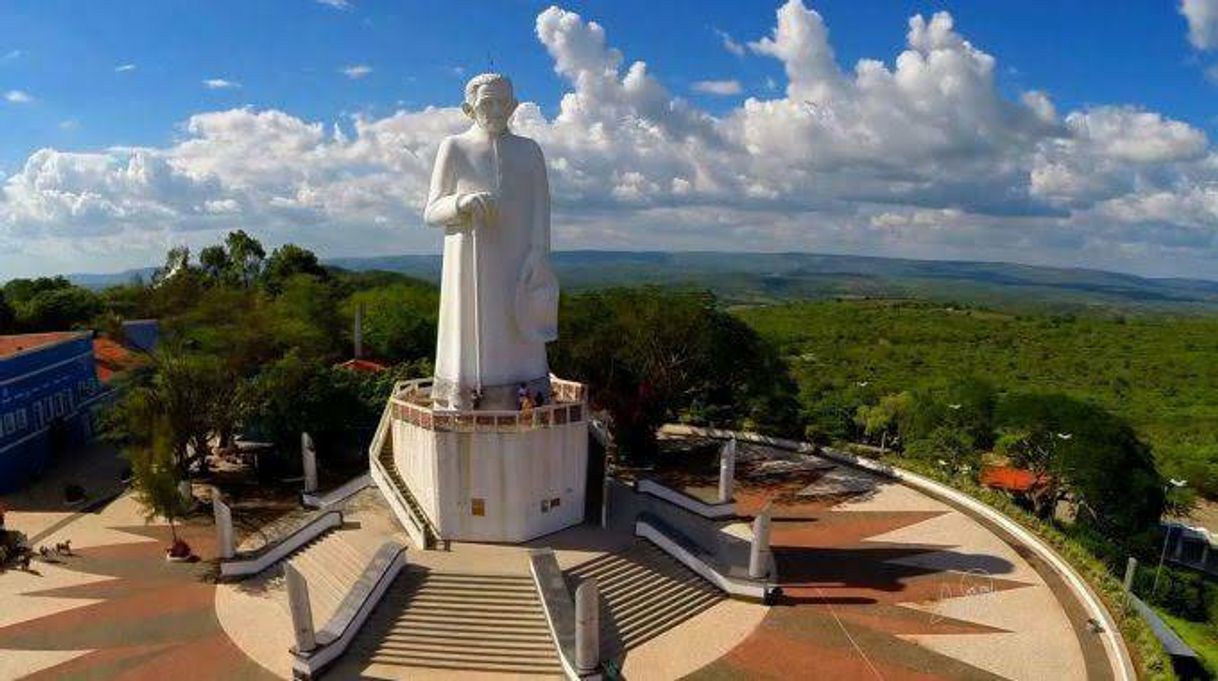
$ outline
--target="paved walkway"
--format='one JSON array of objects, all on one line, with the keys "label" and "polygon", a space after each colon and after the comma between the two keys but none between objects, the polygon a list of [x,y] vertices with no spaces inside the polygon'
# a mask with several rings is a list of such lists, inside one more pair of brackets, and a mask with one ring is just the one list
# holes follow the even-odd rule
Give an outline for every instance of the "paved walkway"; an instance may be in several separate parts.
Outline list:
[{"label": "paved walkway", "polygon": [[218,679],[274,679],[244,655],[222,631],[214,609],[214,586],[207,578],[214,553],[214,527],[189,523],[178,532],[204,560],[193,564],[170,564],[162,558],[171,533],[165,524],[145,524],[137,504],[128,496],[122,496],[95,513],[10,512],[7,525],[31,535],[46,534],[36,545],[51,545],[69,539],[74,553],[51,563],[35,560],[29,573],[11,569],[0,574],[0,679]]},{"label": "paved walkway", "polygon": [[769,612],[760,627],[724,657],[691,676],[696,679],[748,678],[879,679],[1098,679],[1110,676],[1105,658],[1084,654],[1081,628],[1037,569],[992,531],[959,510],[903,486],[849,468],[837,467],[808,482],[747,487],[738,494],[738,505],[746,514],[773,503],[772,547],[785,597]]},{"label": "paved walkway", "polygon": [[[620,661],[627,679],[1062,679],[1108,678],[1107,664],[1088,639],[1083,620],[1043,568],[1006,543],[999,533],[961,511],[901,485],[838,466],[785,483],[743,486],[738,499],[745,514],[775,503],[774,553],[786,597],[772,608],[730,600],[713,606],[626,653]],[[70,537],[76,554],[57,564],[34,562],[36,573],[0,572],[0,678],[263,679],[287,677],[289,631],[281,584],[274,578],[218,588],[207,579],[209,564],[166,564],[162,557],[169,529],[161,524],[146,525],[134,502],[124,495],[97,513],[12,512],[8,524],[50,544]],[[440,572],[527,574],[526,551],[512,546],[456,544],[451,553],[410,551],[411,565]],[[626,548],[634,541],[624,518],[632,509],[621,505],[622,519],[607,531],[585,525],[534,542],[555,548],[565,568]],[[365,493],[349,511],[349,525],[369,542],[402,537],[382,505]],[[423,670],[350,655],[334,668],[328,678],[417,678]],[[210,525],[189,525],[180,531],[206,562],[214,557],[214,531]],[[722,527],[724,533],[748,539],[747,521]]]}]

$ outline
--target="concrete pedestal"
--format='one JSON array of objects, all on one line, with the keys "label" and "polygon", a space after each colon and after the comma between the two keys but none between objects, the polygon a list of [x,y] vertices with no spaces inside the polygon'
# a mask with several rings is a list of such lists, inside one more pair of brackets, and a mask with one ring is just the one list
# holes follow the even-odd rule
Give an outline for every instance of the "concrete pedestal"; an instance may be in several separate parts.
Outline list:
[{"label": "concrete pedestal", "polygon": [[441,539],[473,541],[519,543],[583,522],[588,451],[586,410],[581,401],[559,402],[528,412],[445,412],[396,401],[391,433],[395,468],[423,512],[428,516]]}]

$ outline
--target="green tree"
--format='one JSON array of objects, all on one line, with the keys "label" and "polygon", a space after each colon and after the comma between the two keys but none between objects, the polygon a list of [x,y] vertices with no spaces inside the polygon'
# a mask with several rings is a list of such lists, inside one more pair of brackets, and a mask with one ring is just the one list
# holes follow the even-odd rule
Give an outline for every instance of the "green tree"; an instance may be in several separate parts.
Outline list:
[{"label": "green tree", "polygon": [[210,436],[231,428],[238,386],[221,359],[210,355],[189,353],[165,344],[153,355],[153,366],[147,370],[133,373],[120,387],[120,398],[108,410],[106,418],[107,437],[124,448],[145,449],[163,446],[168,448],[180,477],[186,478],[193,462],[202,460],[210,451]]},{"label": "green tree", "polygon": [[265,366],[251,384],[251,403],[247,421],[258,433],[276,443],[284,451],[297,451],[302,430],[319,437],[342,432],[353,426],[366,425],[380,413],[368,414],[355,381],[347,380],[346,372],[304,357],[293,349],[281,358]]},{"label": "green tree", "polygon": [[130,462],[133,476],[132,485],[136,500],[140,503],[148,520],[163,518],[169,523],[173,544],[179,543],[175,522],[189,512],[186,501],[178,489],[178,484],[183,478],[175,460],[172,445],[171,426],[158,418],[150,426],[151,437],[148,442],[137,446],[130,446],[124,449],[124,455]]},{"label": "green tree", "polygon": [[913,408],[913,397],[908,391],[884,396],[877,404],[859,406],[856,411],[855,422],[870,441],[879,443],[882,451],[896,442],[900,434],[902,421],[907,420]]},{"label": "green tree", "polygon": [[328,283],[308,274],[297,274],[281,282],[279,295],[269,302],[269,312],[275,336],[284,346],[294,348],[307,357],[330,360],[336,358],[344,326],[334,288]]},{"label": "green tree", "polygon": [[225,245],[232,270],[238,281],[246,287],[251,286],[259,277],[266,254],[262,244],[256,239],[250,236],[243,230],[236,230],[229,233],[225,240]]},{"label": "green tree", "polygon": [[15,312],[9,304],[4,294],[3,290],[0,290],[0,334],[12,333],[16,331],[16,321]]},{"label": "green tree", "polygon": [[8,328],[13,331],[30,332],[57,331],[84,327],[102,308],[100,298],[91,291],[74,285],[61,276],[30,279],[15,279],[6,283],[0,293],[0,328]]},{"label": "green tree", "polygon": [[565,297],[560,315],[560,333],[550,358],[557,373],[591,385],[593,406],[609,412],[616,441],[624,455],[643,461],[655,454],[655,429],[665,421],[678,419],[729,427],[752,427],[771,432],[792,433],[798,424],[794,385],[777,353],[746,326],[719,308],[713,296],[703,293],[642,288],[606,290]]},{"label": "green tree", "polygon": [[17,307],[27,302],[40,293],[73,288],[72,284],[63,276],[41,277],[30,279],[20,278],[10,280],[3,285],[3,293],[10,305]]},{"label": "green tree", "polygon": [[1110,539],[1121,541],[1156,527],[1165,504],[1164,480],[1157,470],[1151,451],[1125,421],[1099,406],[1059,394],[1024,393],[1008,396],[999,405],[997,419],[999,426],[998,450],[1010,457],[1015,464],[1048,477],[1043,493],[1034,500],[1037,514],[1050,519],[1059,501],[1068,500],[1077,508],[1077,522],[1094,527]]},{"label": "green tree", "polygon": [[236,284],[233,265],[223,245],[211,245],[202,249],[199,254],[199,260],[202,271],[212,282],[222,284]]},{"label": "green tree", "polygon": [[152,279],[154,286],[161,286],[167,281],[194,269],[190,263],[190,249],[185,246],[172,247],[167,252],[164,264],[153,273]]},{"label": "green tree", "polygon": [[85,327],[102,309],[101,302],[96,294],[79,287],[71,286],[37,293],[18,308],[18,321],[23,328],[32,331],[46,331],[65,330]]},{"label": "green tree", "polygon": [[933,428],[930,433],[910,443],[907,448],[907,454],[924,459],[944,462],[952,474],[977,471],[980,463],[980,457],[976,441],[967,430],[951,424],[945,423]]},{"label": "green tree", "polygon": [[363,334],[365,347],[373,356],[394,362],[405,362],[432,357],[435,350],[439,301],[439,291],[431,284],[410,280],[359,291],[351,295],[342,307],[344,320],[349,324],[360,306],[364,307]]},{"label": "green tree", "polygon": [[290,243],[276,248],[267,259],[262,272],[263,283],[269,291],[276,295],[280,293],[287,281],[300,275],[307,275],[323,281],[329,279],[329,273],[320,264],[315,254],[311,251]]}]

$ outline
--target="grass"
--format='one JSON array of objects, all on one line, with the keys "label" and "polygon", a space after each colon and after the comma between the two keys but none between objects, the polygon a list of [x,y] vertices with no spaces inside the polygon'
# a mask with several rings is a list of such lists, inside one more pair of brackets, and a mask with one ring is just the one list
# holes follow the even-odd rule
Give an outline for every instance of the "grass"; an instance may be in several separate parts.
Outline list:
[{"label": "grass", "polygon": [[1211,676],[1218,677],[1218,627],[1210,623],[1189,621],[1170,614],[1161,609],[1155,608],[1157,613],[1197,654]]}]

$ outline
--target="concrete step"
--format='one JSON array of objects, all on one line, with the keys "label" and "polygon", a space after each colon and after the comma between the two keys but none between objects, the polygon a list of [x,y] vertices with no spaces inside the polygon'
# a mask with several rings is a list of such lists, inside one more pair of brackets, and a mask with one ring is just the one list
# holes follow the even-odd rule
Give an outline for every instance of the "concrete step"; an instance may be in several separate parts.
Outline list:
[{"label": "concrete step", "polygon": [[372,559],[372,553],[358,548],[346,539],[342,530],[330,532],[307,545],[289,559],[292,564],[305,578],[309,588],[310,602],[315,628],[319,629],[327,623]]},{"label": "concrete step", "polygon": [[562,672],[539,601],[529,577],[516,575],[478,575],[434,572],[409,568],[400,575],[355,641],[352,647],[370,663],[458,671],[484,671],[510,674],[559,676]]},{"label": "concrete step", "polygon": [[648,542],[640,540],[627,549],[592,560],[566,571],[572,587],[581,579],[595,578],[601,595],[602,657],[615,657],[669,630],[723,600],[725,595],[705,580]]}]

